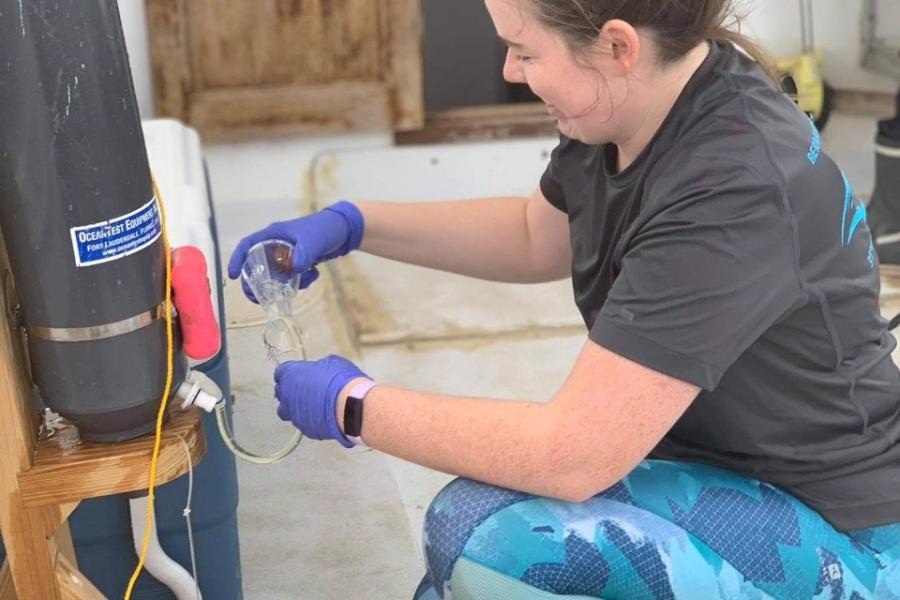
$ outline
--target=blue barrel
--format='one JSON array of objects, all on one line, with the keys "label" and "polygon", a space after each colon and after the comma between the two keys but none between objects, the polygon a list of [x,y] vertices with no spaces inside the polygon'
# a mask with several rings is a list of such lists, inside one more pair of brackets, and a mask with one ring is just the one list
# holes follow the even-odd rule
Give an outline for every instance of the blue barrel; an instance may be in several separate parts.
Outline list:
[{"label": "blue barrel", "polygon": [[[243,600],[237,519],[238,491],[235,458],[224,444],[218,430],[214,414],[205,414],[203,420],[207,443],[206,455],[193,472],[194,480],[191,516],[200,588],[206,600]],[[137,562],[133,546],[128,496],[118,495],[82,501],[69,520],[80,571],[108,598],[121,598]],[[183,513],[187,495],[188,479],[186,475],[157,489],[155,506],[160,543],[167,554],[190,572],[191,564],[186,522]],[[220,326],[222,333],[222,350],[215,359],[200,368],[220,387],[228,401],[229,417],[232,409],[225,326],[224,295],[219,293]],[[141,575],[132,596],[133,600],[175,600],[172,592],[144,571]],[[216,282],[221,290],[222,280],[216,224],[213,211],[210,225],[215,245]],[[0,561],[6,557],[0,539]]]}]

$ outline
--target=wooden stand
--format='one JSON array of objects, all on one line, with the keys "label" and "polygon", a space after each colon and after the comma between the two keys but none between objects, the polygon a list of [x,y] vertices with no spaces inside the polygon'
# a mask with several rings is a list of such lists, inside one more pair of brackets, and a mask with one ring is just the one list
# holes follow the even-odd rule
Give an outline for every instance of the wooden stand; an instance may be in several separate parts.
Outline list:
[{"label": "wooden stand", "polygon": [[[38,419],[30,406],[31,390],[20,332],[8,313],[9,273],[5,254],[0,241],[0,281],[2,288],[0,311],[0,528],[7,553],[7,560],[0,570],[0,600],[98,600],[104,597],[78,570],[67,519],[82,499],[141,490],[149,487],[149,468],[154,439],[152,435],[119,444],[99,444],[83,443],[69,453],[63,453],[56,443],[37,441]],[[206,450],[200,414],[196,410],[172,414],[164,430],[156,484],[163,484],[185,473],[188,469],[182,439],[188,444],[194,466],[198,463]]]}]

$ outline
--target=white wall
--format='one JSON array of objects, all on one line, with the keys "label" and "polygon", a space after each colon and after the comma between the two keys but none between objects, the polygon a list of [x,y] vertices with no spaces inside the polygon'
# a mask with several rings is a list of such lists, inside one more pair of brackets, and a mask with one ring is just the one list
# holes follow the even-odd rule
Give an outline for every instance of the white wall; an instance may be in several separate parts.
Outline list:
[{"label": "white wall", "polygon": [[393,139],[391,132],[383,132],[248,141],[239,143],[204,143],[203,150],[209,169],[214,200],[219,204],[239,203],[249,201],[278,202],[283,204],[282,219],[292,214],[309,212],[312,208],[311,175],[313,160],[318,154],[330,151],[392,146]]},{"label": "white wall", "polygon": [[145,119],[150,118],[154,115],[152,96],[152,84],[150,64],[150,58],[144,0],[118,0],[120,14],[132,71],[132,76],[141,116]]},{"label": "white wall", "polygon": [[[860,69],[861,52],[860,39],[860,15],[862,0],[813,0],[813,18],[816,46],[821,48],[824,56],[823,69],[825,79],[834,87],[842,89],[857,89],[890,92],[896,90],[899,82]],[[738,0],[737,5],[740,11],[749,13],[744,24],[745,32],[761,42],[765,48],[775,56],[793,56],[801,51],[800,3],[796,0]],[[880,0],[879,19],[879,35],[888,34],[900,38],[900,0]]]}]

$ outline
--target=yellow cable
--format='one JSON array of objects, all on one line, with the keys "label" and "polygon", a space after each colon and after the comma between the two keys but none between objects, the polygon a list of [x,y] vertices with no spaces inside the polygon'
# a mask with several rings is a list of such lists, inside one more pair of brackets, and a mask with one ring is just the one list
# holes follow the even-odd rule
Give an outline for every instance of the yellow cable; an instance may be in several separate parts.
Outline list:
[{"label": "yellow cable", "polygon": [[145,528],[139,561],[130,579],[125,595],[125,600],[130,600],[134,586],[143,567],[148,550],[154,517],[155,486],[163,423],[166,412],[167,404],[173,381],[173,373],[174,351],[172,314],[171,281],[172,269],[171,256],[167,234],[167,224],[164,204],[156,181],[150,176],[160,215],[161,223],[161,234],[165,257],[165,313],[167,353],[166,378],[164,391],[157,417],[154,445],[151,460],[148,493],[148,508]]}]

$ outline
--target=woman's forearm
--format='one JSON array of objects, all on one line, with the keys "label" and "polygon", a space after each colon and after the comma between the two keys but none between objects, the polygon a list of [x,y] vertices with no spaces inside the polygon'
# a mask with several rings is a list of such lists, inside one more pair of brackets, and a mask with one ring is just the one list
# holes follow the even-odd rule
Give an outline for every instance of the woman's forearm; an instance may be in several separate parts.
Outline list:
[{"label": "woman's forearm", "polygon": [[528,197],[499,197],[444,202],[398,203],[362,202],[358,204],[365,220],[365,232],[361,249],[369,253],[398,261],[495,281],[529,283],[552,280],[557,277],[536,250],[530,236],[527,217]]}]

